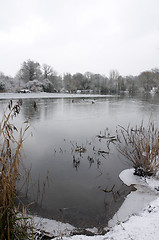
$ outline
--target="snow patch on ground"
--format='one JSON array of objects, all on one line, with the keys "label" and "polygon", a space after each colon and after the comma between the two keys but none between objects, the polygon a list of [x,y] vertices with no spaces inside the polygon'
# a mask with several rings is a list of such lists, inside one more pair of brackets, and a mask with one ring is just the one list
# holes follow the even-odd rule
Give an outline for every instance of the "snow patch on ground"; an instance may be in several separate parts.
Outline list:
[{"label": "snow patch on ground", "polygon": [[56,237],[68,236],[70,235],[71,231],[75,230],[75,227],[67,223],[63,223],[53,220],[45,218],[43,218],[36,216],[32,216],[32,220],[35,228],[36,229],[40,231],[43,231],[52,235]]},{"label": "snow patch on ground", "polygon": [[159,239],[159,223],[158,225],[159,219],[159,198],[156,199],[156,200],[152,202],[144,209],[142,211],[140,214],[130,217],[128,221],[114,227],[103,239],[120,240],[129,239],[140,240],[142,239],[147,240],[152,239],[150,240],[155,240]]},{"label": "snow patch on ground", "polygon": [[136,175],[134,175],[134,169],[127,169],[123,171],[122,171],[119,176],[122,181],[128,186],[133,185],[137,190],[133,192],[132,192],[128,195],[120,208],[110,221],[109,221],[107,226],[112,227],[121,222],[128,220],[131,215],[137,214],[151,202],[157,198],[158,196],[158,191],[155,189],[158,188],[159,182],[159,181],[150,176],[150,178],[140,177]]},{"label": "snow patch on ground", "polygon": [[120,223],[129,219],[131,215],[137,214],[145,207],[151,202],[157,198],[157,196],[153,194],[154,195],[152,195],[148,193],[143,193],[138,190],[134,192],[131,192],[126,198],[124,202],[120,208],[110,221],[108,222],[108,226],[111,227],[115,226],[115,225]]},{"label": "snow patch on ground", "polygon": [[136,189],[140,190],[142,192],[147,192],[151,194],[155,193],[158,194],[159,192],[159,180],[153,177],[143,177],[135,175],[134,174],[134,169],[127,169],[123,171],[119,174],[119,177],[127,186],[134,185]]}]

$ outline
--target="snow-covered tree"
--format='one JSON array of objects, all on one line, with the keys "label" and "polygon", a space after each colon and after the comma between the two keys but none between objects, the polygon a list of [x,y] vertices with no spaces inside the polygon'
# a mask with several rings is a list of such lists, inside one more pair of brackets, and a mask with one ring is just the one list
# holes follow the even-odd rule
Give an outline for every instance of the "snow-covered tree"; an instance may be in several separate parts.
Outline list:
[{"label": "snow-covered tree", "polygon": [[54,88],[52,82],[50,80],[46,79],[44,79],[42,83],[43,88],[44,92],[54,92]]},{"label": "snow-covered tree", "polygon": [[40,81],[36,80],[32,80],[34,81],[30,81],[25,84],[25,88],[26,88],[34,92],[42,92],[43,90],[43,85]]},{"label": "snow-covered tree", "polygon": [[22,66],[17,75],[17,77],[25,82],[32,81],[36,79],[40,79],[40,77],[42,73],[40,68],[40,64],[37,62],[35,62],[31,60],[28,60],[23,62]]}]

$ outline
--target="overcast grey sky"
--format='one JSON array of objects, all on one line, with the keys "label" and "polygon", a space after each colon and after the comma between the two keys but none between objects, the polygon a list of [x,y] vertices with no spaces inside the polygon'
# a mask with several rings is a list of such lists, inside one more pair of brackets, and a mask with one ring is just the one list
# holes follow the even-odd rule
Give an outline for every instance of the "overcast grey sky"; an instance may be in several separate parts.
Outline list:
[{"label": "overcast grey sky", "polygon": [[29,59],[50,65],[60,74],[67,72],[74,73],[79,72],[84,73],[87,71],[108,75],[111,69],[117,69],[121,75],[137,75],[141,72],[147,70],[157,67],[159,68],[159,0],[0,0],[0,70],[7,75],[14,76],[20,68],[22,62]]}]

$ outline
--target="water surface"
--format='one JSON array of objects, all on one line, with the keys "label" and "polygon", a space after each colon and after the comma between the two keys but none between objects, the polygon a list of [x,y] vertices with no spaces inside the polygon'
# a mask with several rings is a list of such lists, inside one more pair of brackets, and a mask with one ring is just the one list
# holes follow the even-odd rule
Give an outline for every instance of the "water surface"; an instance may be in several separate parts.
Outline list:
[{"label": "water surface", "polygon": [[[16,125],[21,126],[26,119],[30,120],[31,126],[24,144],[24,149],[25,153],[24,162],[25,166],[31,167],[31,172],[28,192],[29,201],[36,201],[39,203],[33,205],[31,209],[33,212],[43,216],[68,222],[76,226],[84,227],[105,226],[108,220],[118,209],[129,190],[119,179],[119,173],[124,169],[130,166],[120,154],[116,150],[112,143],[110,151],[108,150],[105,139],[100,140],[96,135],[103,135],[109,132],[111,136],[115,135],[116,127],[120,125],[127,128],[128,124],[134,126],[140,124],[143,119],[146,124],[151,117],[156,124],[158,121],[159,100],[157,95],[153,97],[149,96],[136,97],[104,96],[59,95],[53,94],[33,94],[29,95],[25,94],[2,94],[0,97],[0,113],[1,117],[10,97],[16,99],[23,98],[23,104],[21,114],[16,120]],[[99,149],[110,153],[102,155],[98,153]],[[105,193],[103,189],[109,190],[113,188],[113,193]],[[76,150],[82,147],[85,151],[81,153]],[[34,105],[34,101],[36,101],[37,107],[35,112]],[[48,175],[48,181],[46,181]]]}]

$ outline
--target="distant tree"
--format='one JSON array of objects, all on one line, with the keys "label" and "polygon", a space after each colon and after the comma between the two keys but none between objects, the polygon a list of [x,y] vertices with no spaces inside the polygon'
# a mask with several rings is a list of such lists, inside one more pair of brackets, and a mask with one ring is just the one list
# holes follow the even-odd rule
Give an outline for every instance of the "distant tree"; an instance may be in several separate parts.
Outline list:
[{"label": "distant tree", "polygon": [[82,89],[82,85],[81,87],[83,80],[83,75],[80,73],[75,73],[72,77],[72,78],[74,85],[74,90],[81,89]]},{"label": "distant tree", "polygon": [[72,77],[74,84],[75,89],[78,90],[76,89],[82,90],[86,90],[90,89],[90,79],[85,73],[84,75],[80,73],[77,73],[72,76]]},{"label": "distant tree", "polygon": [[91,79],[92,73],[90,72],[85,72],[85,75],[84,73],[85,78],[89,79],[90,81]]},{"label": "distant tree", "polygon": [[119,76],[119,72],[116,70],[111,70],[109,74],[109,79],[116,80],[117,80]]},{"label": "distant tree", "polygon": [[154,87],[158,87],[159,89],[159,69],[158,68],[154,68],[153,70],[152,68],[153,77]]},{"label": "distant tree", "polygon": [[76,84],[74,78],[73,80],[73,76],[69,73],[65,73],[67,74],[64,74],[63,79],[64,84],[64,88],[70,92],[75,92],[73,91],[77,90]]},{"label": "distant tree", "polygon": [[107,77],[106,76],[102,76],[100,86],[101,84],[101,93],[105,94],[109,92],[108,85],[108,81],[109,81]]},{"label": "distant tree", "polygon": [[44,64],[42,66],[43,75],[44,79],[49,79],[47,78],[51,75],[55,75],[55,73],[53,69],[50,65]]},{"label": "distant tree", "polygon": [[159,74],[159,68],[153,68],[152,71],[153,72],[157,74]]},{"label": "distant tree", "polygon": [[48,80],[53,84],[53,88],[57,90],[60,90],[61,89],[63,85],[62,86],[62,81],[61,76],[58,76],[56,72],[53,72],[52,74],[48,76]]},{"label": "distant tree", "polygon": [[109,83],[110,91],[113,92],[118,92],[119,90],[119,78],[120,76],[117,70],[111,70],[109,74]]},{"label": "distant tree", "polygon": [[8,92],[16,92],[18,87],[18,83],[17,79],[4,75],[1,71],[0,74],[0,91],[3,92],[1,91],[5,92],[3,91]]},{"label": "distant tree", "polygon": [[129,93],[133,94],[137,92],[138,90],[139,92],[138,78],[133,76],[126,76],[124,79],[126,89],[130,92]]},{"label": "distant tree", "polygon": [[42,80],[48,79],[52,84],[53,88],[50,86],[50,90],[52,88],[53,90],[51,91],[55,91],[55,90],[59,91],[61,90],[63,86],[62,82],[62,78],[60,75],[59,77],[57,73],[50,65],[44,64],[42,66]]},{"label": "distant tree", "polygon": [[5,77],[4,73],[2,72],[0,72],[0,79]]},{"label": "distant tree", "polygon": [[126,89],[125,79],[121,76],[119,76],[118,79],[118,91],[125,91]]},{"label": "distant tree", "polygon": [[55,92],[54,87],[51,81],[47,79],[44,79],[42,82],[42,84],[44,92]]},{"label": "distant tree", "polygon": [[97,93],[100,91],[101,87],[100,81],[101,75],[99,74],[93,74],[92,77],[92,83],[94,92],[98,92]]},{"label": "distant tree", "polygon": [[153,72],[149,71],[145,71],[143,72],[138,76],[139,82],[142,87],[144,87],[144,90],[148,92],[148,90],[149,92],[154,85],[155,85],[154,76]]},{"label": "distant tree", "polygon": [[72,76],[70,73],[65,73],[63,76],[63,80],[64,88],[65,90],[70,91],[70,84]]},{"label": "distant tree", "polygon": [[0,92],[6,91],[5,90],[5,86],[4,82],[1,82],[0,80]]},{"label": "distant tree", "polygon": [[55,90],[60,91],[63,87],[64,86],[63,83],[62,76],[58,75],[55,75],[50,77],[50,81],[53,83],[54,89]]},{"label": "distant tree", "polygon": [[36,80],[29,81],[25,84],[25,88],[26,88],[32,91],[33,92],[42,92],[43,90],[43,84],[39,81],[35,79]]},{"label": "distant tree", "polygon": [[32,81],[36,79],[39,80],[42,73],[40,68],[40,64],[37,62],[35,62],[31,60],[28,60],[23,62],[22,66],[17,75],[17,77],[21,79],[25,82]]},{"label": "distant tree", "polygon": [[93,74],[90,72],[85,72],[84,76],[84,80],[85,82],[84,83],[85,89],[93,90],[92,78]]}]

